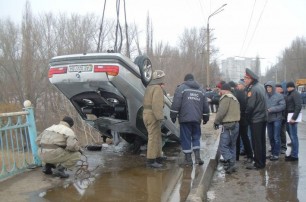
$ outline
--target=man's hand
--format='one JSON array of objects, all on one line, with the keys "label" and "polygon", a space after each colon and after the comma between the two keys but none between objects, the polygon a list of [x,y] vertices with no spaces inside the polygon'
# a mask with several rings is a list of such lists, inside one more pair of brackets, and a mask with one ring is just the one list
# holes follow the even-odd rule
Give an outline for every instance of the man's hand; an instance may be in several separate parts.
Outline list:
[{"label": "man's hand", "polygon": [[209,120],[209,115],[203,115],[203,125],[207,123]]},{"label": "man's hand", "polygon": [[171,118],[171,120],[174,124],[176,122],[176,118]]},{"label": "man's hand", "polygon": [[219,124],[214,123],[214,129],[217,130],[219,129]]}]

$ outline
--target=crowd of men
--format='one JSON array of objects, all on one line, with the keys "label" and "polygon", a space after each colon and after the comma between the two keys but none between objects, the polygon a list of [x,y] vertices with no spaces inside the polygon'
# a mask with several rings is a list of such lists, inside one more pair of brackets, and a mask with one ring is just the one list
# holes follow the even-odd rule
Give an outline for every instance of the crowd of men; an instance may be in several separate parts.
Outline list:
[{"label": "crowd of men", "polygon": [[[302,105],[300,94],[295,90],[294,82],[288,82],[284,90],[281,84],[275,84],[272,80],[263,84],[259,83],[259,76],[246,67],[245,76],[237,83],[232,81],[227,83],[223,81],[218,84],[214,90],[206,89],[206,93],[195,80],[192,74],[185,75],[183,82],[178,85],[173,97],[173,101],[170,112],[170,116],[173,123],[178,120],[180,127],[180,136],[182,151],[185,155],[184,166],[202,165],[204,162],[200,156],[201,121],[205,125],[209,120],[209,111],[217,113],[214,122],[214,127],[217,131],[221,126],[221,133],[220,137],[219,148],[226,173],[230,174],[236,171],[236,161],[239,160],[240,148],[243,145],[246,156],[246,168],[254,170],[265,168],[267,158],[271,161],[275,161],[279,160],[281,154],[285,154],[287,148],[286,131],[287,131],[291,141],[290,146],[292,147],[290,155],[284,157],[286,161],[298,161],[298,149],[299,147],[297,134],[298,118]],[[148,131],[149,140],[147,153],[148,157],[148,167],[159,168],[162,166],[161,157],[161,148],[159,144],[149,144],[152,142],[160,142],[151,140],[160,136],[160,122],[164,116],[157,114],[158,110],[162,114],[162,101],[152,92],[145,95],[144,109],[149,109],[151,116],[151,121],[146,121],[147,111],[144,111],[144,118]],[[147,88],[147,92],[151,92],[152,84],[161,94],[161,89],[164,85],[164,81],[156,82],[157,77],[153,75],[153,79]],[[269,139],[270,147],[270,155],[266,156],[266,130]],[[156,123],[154,127],[155,133],[150,128],[153,118]],[[158,150],[154,156],[148,155],[158,147]],[[195,163],[192,159],[192,152],[195,156]],[[156,107],[151,107],[156,103],[161,103]],[[161,72],[162,78],[165,74]]]},{"label": "crowd of men", "polygon": [[[285,154],[287,149],[286,130],[291,140],[290,146],[292,147],[290,155],[285,156],[285,161],[298,161],[299,145],[297,130],[302,105],[302,101],[300,93],[296,91],[294,82],[288,82],[285,87],[272,81],[268,81],[264,85],[259,82],[259,77],[247,67],[245,74],[244,79],[240,80],[238,84],[232,82],[220,84],[221,88],[217,86],[221,95],[219,105],[219,109],[223,109],[222,112],[218,110],[214,124],[217,129],[220,124],[224,126],[221,133],[219,149],[223,157],[222,162],[227,173],[231,173],[235,171],[235,160],[239,160],[240,148],[240,141],[242,142],[246,156],[246,168],[254,170],[261,169],[266,166],[266,160],[275,161],[279,160],[281,154]],[[231,117],[236,116],[238,110],[240,113],[240,119],[235,122],[233,118],[231,121],[239,125],[239,129],[237,132],[235,128],[229,129],[226,117]],[[236,98],[239,103],[240,108],[233,112],[233,105],[228,102],[222,101],[227,97],[232,97],[232,103]],[[270,155],[266,155],[266,130],[270,145]],[[222,104],[229,111],[225,114]]]}]

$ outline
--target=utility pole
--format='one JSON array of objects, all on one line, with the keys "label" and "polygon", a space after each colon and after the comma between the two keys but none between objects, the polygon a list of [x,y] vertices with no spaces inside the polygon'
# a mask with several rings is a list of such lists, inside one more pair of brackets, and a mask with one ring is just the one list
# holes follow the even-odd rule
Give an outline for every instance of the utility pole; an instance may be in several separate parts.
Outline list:
[{"label": "utility pole", "polygon": [[210,41],[209,20],[211,17],[223,11],[224,10],[223,7],[224,7],[228,4],[224,4],[216,10],[211,14],[208,16],[207,23],[207,52],[206,66],[207,70],[207,87],[211,86],[210,85]]}]

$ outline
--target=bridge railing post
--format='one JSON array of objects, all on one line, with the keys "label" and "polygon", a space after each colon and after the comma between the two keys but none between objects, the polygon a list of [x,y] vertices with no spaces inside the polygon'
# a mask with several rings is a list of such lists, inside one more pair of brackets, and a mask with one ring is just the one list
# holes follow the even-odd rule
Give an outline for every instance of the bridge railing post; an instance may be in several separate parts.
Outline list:
[{"label": "bridge railing post", "polygon": [[38,148],[35,141],[37,136],[36,126],[35,121],[34,114],[34,110],[30,101],[28,100],[27,99],[24,103],[24,111],[25,109],[28,113],[26,116],[27,121],[29,125],[28,124],[28,129],[30,141],[32,153],[34,159],[34,163],[37,165],[41,165],[41,161],[38,155]]}]

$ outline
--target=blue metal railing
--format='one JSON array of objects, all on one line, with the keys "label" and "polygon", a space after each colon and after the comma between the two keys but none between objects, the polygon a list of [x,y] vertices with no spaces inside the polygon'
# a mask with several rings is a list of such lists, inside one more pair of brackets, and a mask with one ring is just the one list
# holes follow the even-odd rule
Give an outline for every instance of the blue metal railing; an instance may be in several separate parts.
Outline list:
[{"label": "blue metal railing", "polygon": [[30,101],[25,101],[24,104],[25,107],[23,111],[19,112],[5,113],[0,114],[0,175],[0,179],[2,179],[25,171],[29,167],[37,166],[41,165],[41,161],[38,156],[37,147],[35,140],[37,136],[36,127],[33,108]]}]

